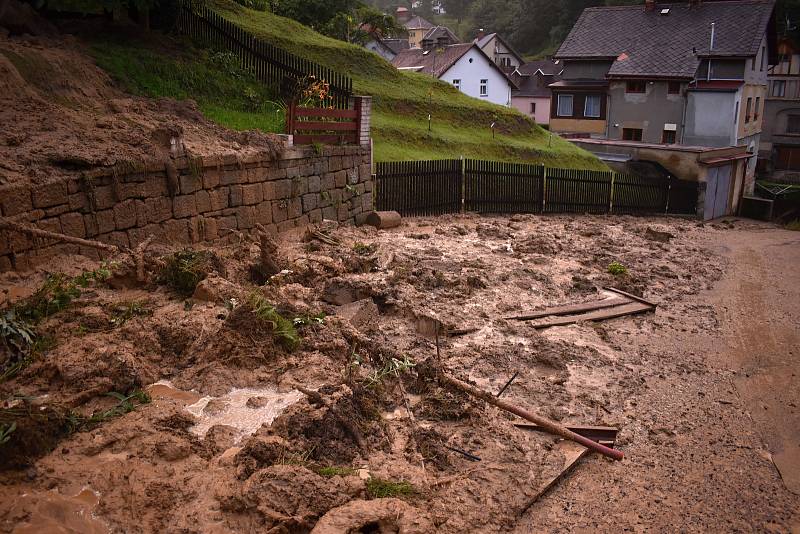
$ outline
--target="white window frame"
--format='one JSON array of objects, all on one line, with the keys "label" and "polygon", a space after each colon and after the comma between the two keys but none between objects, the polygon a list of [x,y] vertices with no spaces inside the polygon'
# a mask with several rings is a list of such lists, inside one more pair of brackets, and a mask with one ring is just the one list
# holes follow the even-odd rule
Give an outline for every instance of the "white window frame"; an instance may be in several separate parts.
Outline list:
[{"label": "white window frame", "polygon": [[453,85],[456,89],[460,90],[461,88],[461,79],[454,79],[453,81]]},{"label": "white window frame", "polygon": [[[584,110],[584,117],[589,118],[600,118],[601,114],[601,102],[600,95],[586,95],[585,99]],[[590,99],[594,99],[597,98],[597,108],[596,115],[590,115],[588,111],[588,106]]]},{"label": "white window frame", "polygon": [[481,98],[482,97],[488,97],[488,86],[489,80],[487,79],[481,79],[480,82],[480,87],[479,89]]},{"label": "white window frame", "polygon": [[[786,80],[772,80],[771,96],[778,98],[784,98],[786,93]],[[779,87],[782,89],[779,91],[775,91]],[[781,94],[776,94],[776,92],[779,93]]]},{"label": "white window frame", "polygon": [[[570,94],[559,94],[557,102],[557,116],[562,117],[572,117],[574,113],[574,95]],[[568,98],[569,104],[569,113],[564,113],[562,110],[562,100],[563,98],[565,103]]]}]

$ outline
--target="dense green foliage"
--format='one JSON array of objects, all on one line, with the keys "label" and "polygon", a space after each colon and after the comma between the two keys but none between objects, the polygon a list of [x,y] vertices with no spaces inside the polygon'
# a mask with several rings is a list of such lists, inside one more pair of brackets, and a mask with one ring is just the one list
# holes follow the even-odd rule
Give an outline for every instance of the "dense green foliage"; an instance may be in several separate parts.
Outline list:
[{"label": "dense green foliage", "polygon": [[278,102],[266,87],[239,67],[236,57],[230,53],[196,49],[183,42],[179,43],[151,34],[146,41],[142,39],[116,39],[103,36],[93,43],[91,52],[101,68],[107,71],[128,92],[152,98],[169,97],[179,100],[194,99],[202,113],[209,119],[229,128],[240,131],[256,129],[268,132],[283,132],[285,122],[285,108],[282,103]]},{"label": "dense green foliage", "polygon": [[[270,13],[246,9],[231,0],[213,0],[211,5],[218,13],[267,42],[353,77],[355,93],[374,96],[372,135],[375,145],[376,161],[392,161],[412,159],[439,159],[464,157],[505,161],[523,161],[543,163],[555,167],[605,169],[604,165],[593,156],[557,136],[552,136],[525,116],[513,110],[466,96],[450,85],[422,74],[401,72],[375,54],[357,46],[324,36],[296,22]],[[494,138],[490,126],[493,122],[496,126]]]}]

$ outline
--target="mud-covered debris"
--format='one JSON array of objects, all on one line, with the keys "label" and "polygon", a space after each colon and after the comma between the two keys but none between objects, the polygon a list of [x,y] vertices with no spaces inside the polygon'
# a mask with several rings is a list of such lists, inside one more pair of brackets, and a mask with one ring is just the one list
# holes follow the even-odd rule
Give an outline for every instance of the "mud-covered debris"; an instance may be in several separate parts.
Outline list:
[{"label": "mud-covered debris", "polygon": [[354,327],[360,330],[365,330],[371,325],[375,323],[380,313],[377,306],[371,298],[368,298],[340,306],[336,311],[336,315],[349,322]]},{"label": "mud-covered debris", "polygon": [[74,431],[77,423],[68,410],[56,405],[36,404],[22,400],[11,407],[0,409],[0,467],[0,471],[8,469],[21,469],[33,465],[34,461],[54,449],[59,441]]},{"label": "mud-covered debris", "polygon": [[423,511],[399,499],[388,498],[369,500],[354,500],[340,507],[331,510],[321,518],[312,531],[312,534],[351,534],[368,532],[378,534],[427,534],[437,530],[433,523],[429,520]]}]

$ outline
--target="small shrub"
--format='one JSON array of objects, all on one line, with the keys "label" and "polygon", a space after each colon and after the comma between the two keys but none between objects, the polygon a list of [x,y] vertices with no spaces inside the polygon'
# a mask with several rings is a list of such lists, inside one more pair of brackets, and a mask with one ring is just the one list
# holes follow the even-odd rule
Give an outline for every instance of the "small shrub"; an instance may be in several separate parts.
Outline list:
[{"label": "small shrub", "polygon": [[0,424],[0,447],[6,443],[10,440],[12,434],[16,429],[16,422],[13,422],[9,424]]},{"label": "small shrub", "polygon": [[137,406],[150,403],[151,399],[147,393],[141,390],[136,390],[127,396],[117,392],[111,392],[106,395],[118,399],[118,403],[113,407],[107,410],[95,413],[90,417],[80,422],[77,426],[85,430],[90,430],[101,423],[106,421],[134,411]]},{"label": "small shrub", "polygon": [[112,310],[113,316],[110,320],[110,324],[112,328],[120,327],[123,325],[129,320],[135,317],[152,315],[152,310],[145,308],[143,304],[137,301],[131,301],[129,302],[122,302],[114,306]]},{"label": "small shrub", "polygon": [[378,246],[375,244],[365,244],[361,242],[356,242],[353,246],[353,250],[355,254],[366,256],[371,255],[377,251]]},{"label": "small shrub", "polygon": [[386,377],[393,375],[399,378],[400,374],[404,373],[417,365],[415,363],[407,354],[402,361],[392,357],[391,360],[385,364],[383,368],[372,372],[365,380],[366,385],[369,387],[375,387],[381,384]]},{"label": "small shrub", "polygon": [[793,231],[800,231],[800,219],[796,219],[796,220],[790,222],[786,225],[786,229]]},{"label": "small shrub", "polygon": [[160,275],[160,281],[182,296],[187,297],[191,296],[200,282],[205,279],[211,270],[211,254],[206,251],[183,250],[173,254],[166,259],[166,264]]},{"label": "small shrub", "polygon": [[624,265],[616,261],[611,263],[608,267],[608,273],[609,273],[615,276],[621,276],[627,274],[628,270]]},{"label": "small shrub", "polygon": [[369,497],[373,499],[382,498],[411,496],[415,494],[416,490],[413,485],[408,482],[402,481],[398,482],[385,480],[373,476],[367,483],[367,493]]},{"label": "small shrub", "polygon": [[261,295],[255,293],[250,296],[249,302],[253,312],[260,320],[270,325],[273,336],[277,338],[287,349],[294,350],[300,344],[300,337],[293,321],[282,316],[271,303],[270,303]]},{"label": "small shrub", "polygon": [[31,323],[37,323],[48,317],[66,309],[73,301],[81,296],[82,289],[86,288],[93,282],[103,282],[109,278],[112,273],[110,265],[105,265],[96,270],[84,272],[77,277],[71,278],[61,272],[49,275],[42,287],[37,290],[34,294],[15,307],[17,315],[24,320]]}]

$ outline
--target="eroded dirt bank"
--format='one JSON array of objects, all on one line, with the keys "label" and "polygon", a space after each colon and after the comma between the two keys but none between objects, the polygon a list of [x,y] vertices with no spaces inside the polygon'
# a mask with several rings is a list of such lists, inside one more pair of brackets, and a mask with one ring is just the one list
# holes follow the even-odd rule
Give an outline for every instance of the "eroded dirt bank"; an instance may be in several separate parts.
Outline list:
[{"label": "eroded dirt bank", "polygon": [[[787,532],[798,528],[798,497],[785,488],[771,459],[777,445],[761,437],[770,425],[754,415],[747,382],[737,383],[746,361],[725,359],[734,317],[744,326],[743,302],[727,299],[743,271],[733,268],[738,252],[725,243],[742,235],[758,259],[775,243],[796,251],[796,235],[742,221],[707,225],[685,220],[614,217],[461,217],[409,220],[397,231],[343,228],[325,231],[325,242],[287,234],[278,248],[284,272],[264,286],[257,286],[259,247],[244,239],[210,251],[205,280],[188,300],[163,285],[162,261],[175,251],[155,245],[147,255],[148,283],[137,284],[128,260],[111,266],[111,278],[91,282],[67,308],[44,319],[36,329],[50,341],[29,366],[1,385],[4,414],[48,410],[60,437],[40,459],[14,448],[16,431],[0,449],[15,465],[0,475],[0,530],[40,532],[60,516],[74,521],[84,532],[343,532],[355,532],[764,531]],[[464,336],[440,336],[441,365],[454,375],[496,392],[516,370],[520,373],[503,398],[564,423],[619,426],[623,463],[587,456],[551,492],[532,503],[540,485],[562,467],[564,452],[554,437],[514,428],[512,416],[438,385],[429,372],[436,356],[435,324],[449,330],[468,330]],[[593,300],[609,284],[659,303],[657,313],[539,331],[506,317],[550,305]],[[775,354],[797,337],[797,314],[787,275],[757,294],[783,311],[764,320],[776,328]],[[45,266],[32,274],[2,276],[0,299],[22,303],[46,278]],[[121,404],[107,392],[127,394],[146,390],[153,400],[90,422]],[[71,257],[46,266],[73,276],[99,267],[89,260]],[[781,394],[768,404],[788,422],[796,415],[795,398]],[[296,325],[300,343],[288,336],[263,302]],[[628,268],[624,276],[606,272],[614,260]],[[787,357],[781,372],[795,372],[797,364]],[[797,253],[778,255],[789,269]],[[446,446],[481,457],[475,462]]]}]

